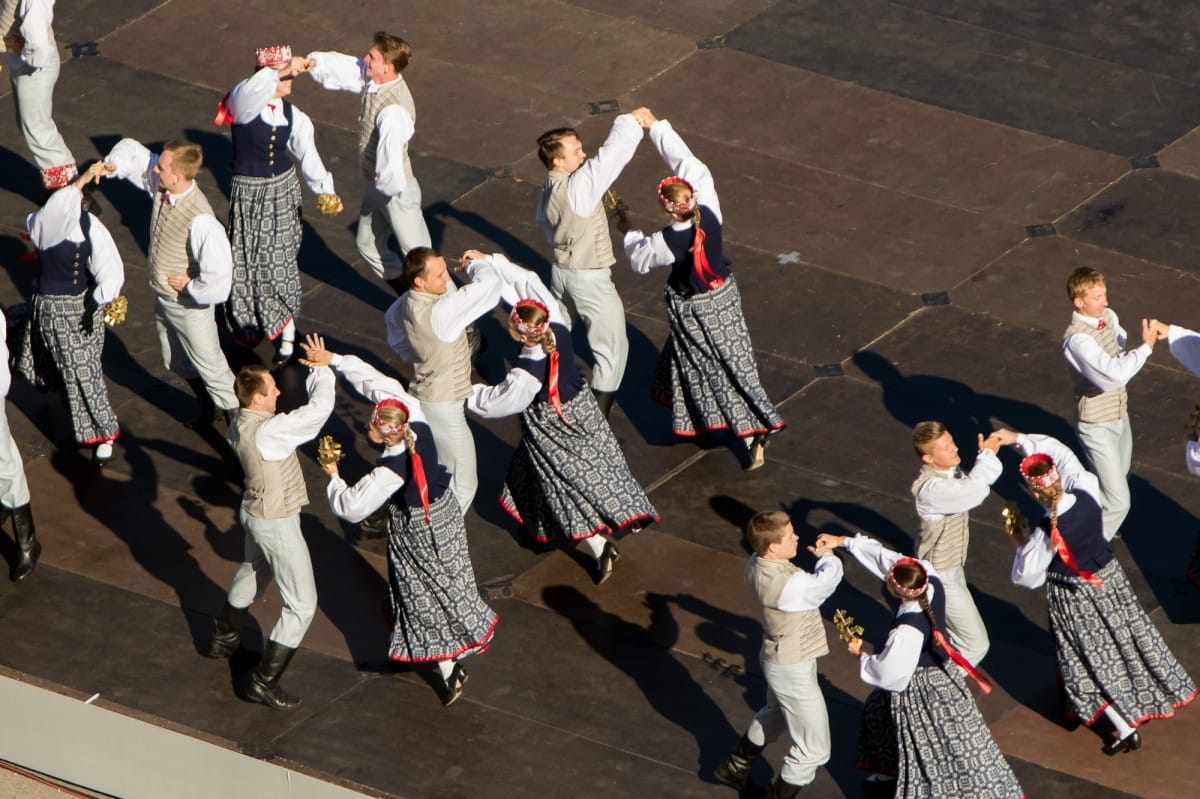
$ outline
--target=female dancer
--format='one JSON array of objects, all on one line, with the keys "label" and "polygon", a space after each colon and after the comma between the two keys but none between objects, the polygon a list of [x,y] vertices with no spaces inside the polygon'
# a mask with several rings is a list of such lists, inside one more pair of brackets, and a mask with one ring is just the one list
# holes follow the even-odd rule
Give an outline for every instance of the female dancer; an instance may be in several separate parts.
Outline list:
[{"label": "female dancer", "polygon": [[99,467],[110,461],[119,431],[117,416],[109,401],[101,363],[105,331],[103,307],[118,297],[124,282],[123,262],[110,233],[98,219],[81,208],[83,187],[105,172],[105,164],[98,161],[69,185],[52,194],[43,208],[28,217],[27,228],[41,266],[35,287],[30,316],[17,359],[18,369],[39,386],[60,390],[71,417],[78,446],[93,447],[93,462]]},{"label": "female dancer", "polygon": [[252,346],[264,339],[280,341],[274,363],[283,364],[293,356],[296,315],[300,309],[301,289],[297,260],[302,234],[300,182],[291,160],[297,160],[306,183],[318,196],[321,213],[335,214],[343,208],[335,193],[333,175],[326,169],[315,146],[314,126],[309,117],[285,99],[291,92],[294,77],[311,68],[306,59],[292,56],[290,45],[256,50],[256,72],[235,86],[221,102],[215,123],[232,125],[233,168],[228,229],[234,262],[232,289],[224,310],[233,338]]},{"label": "female dancer", "polygon": [[[896,775],[895,795],[904,799],[936,797],[975,797],[979,799],[1021,799],[1024,793],[992,736],[966,684],[964,673],[976,680],[985,692],[991,691],[991,682],[958,653],[944,635],[944,591],[940,580],[928,562],[906,557],[861,534],[852,538],[821,533],[814,550],[821,555],[843,546],[868,570],[885,581],[889,594],[901,602],[884,649],[874,656],[863,650],[863,640],[854,637],[848,644],[849,651],[860,658],[860,674],[863,681],[878,688],[865,700],[860,745],[860,767],[880,775]],[[890,795],[886,782],[864,781],[871,795]]]},{"label": "female dancer", "polygon": [[323,467],[331,479],[326,490],[335,515],[355,524],[382,506],[386,506],[388,519],[388,562],[390,607],[394,622],[388,657],[404,663],[436,663],[445,684],[443,704],[449,706],[461,696],[467,676],[461,660],[489,649],[498,617],[480,598],[468,551],[463,516],[450,485],[449,474],[438,463],[434,441],[417,400],[406,393],[398,381],[384,375],[356,357],[331,353],[320,347],[305,345],[304,365],[330,365],[362,395],[376,403],[367,433],[370,442],[384,445],[384,453],[372,471],[351,487],[339,476],[336,462]]},{"label": "female dancer", "polygon": [[725,429],[748,441],[747,470],[761,468],[769,435],[786,426],[761,385],[753,349],[741,307],[740,293],[722,249],[722,215],[712,176],[707,166],[694,156],[667,120],[656,120],[649,129],[651,140],[675,175],[660,182],[657,195],[672,224],[649,236],[637,230],[625,232],[624,247],[633,269],[643,275],[653,267],[670,266],[665,292],[670,333],[659,360],[653,387],[655,398],[672,408],[675,434],[686,437]]},{"label": "female dancer", "polygon": [[1098,479],[1084,468],[1071,450],[1051,436],[1019,435],[1016,444],[1027,456],[1021,463],[1021,473],[1048,513],[1031,536],[1013,535],[1017,548],[1011,575],[1014,583],[1031,589],[1046,584],[1051,629],[1068,703],[1089,728],[1104,715],[1113,726],[1113,736],[1103,750],[1110,755],[1136,750],[1142,743],[1136,728],[1147,720],[1168,717],[1196,697],[1197,687],[1169,649],[1139,603],[1103,532]]},{"label": "female dancer", "polygon": [[496,254],[487,257],[506,285],[502,297],[513,302],[508,333],[523,346],[516,364],[503,382],[495,386],[474,385],[467,409],[484,418],[497,418],[521,413],[523,434],[511,461],[500,502],[541,543],[557,540],[584,540],[596,559],[595,583],[606,582],[620,553],[614,543],[602,535],[625,526],[637,533],[644,524],[658,521],[660,517],[631,472],[615,438],[574,359],[571,337],[554,296],[535,273],[512,264],[504,255]]}]

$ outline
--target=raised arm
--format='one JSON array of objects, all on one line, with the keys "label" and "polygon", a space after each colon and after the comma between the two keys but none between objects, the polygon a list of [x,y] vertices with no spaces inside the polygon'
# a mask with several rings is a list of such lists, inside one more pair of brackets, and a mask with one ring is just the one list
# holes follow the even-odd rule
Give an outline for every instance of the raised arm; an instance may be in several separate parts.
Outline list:
[{"label": "raised arm", "polygon": [[610,134],[593,157],[587,159],[568,179],[568,199],[572,209],[578,215],[586,216],[592,213],[600,203],[605,192],[609,189],[632,158],[644,134],[644,130],[632,113],[618,115],[614,121]]},{"label": "raised arm", "polygon": [[160,179],[154,170],[160,156],[149,151],[146,147],[136,140],[125,138],[120,140],[104,158],[104,161],[112,171],[106,171],[105,177],[116,177],[125,179],[153,196],[160,188]]},{"label": "raised arm", "polygon": [[306,382],[309,398],[307,403],[285,414],[277,414],[266,421],[258,428],[255,443],[260,455],[267,461],[280,461],[287,457],[299,446],[315,438],[333,410],[335,378],[331,370],[322,366],[311,370]]},{"label": "raised arm", "polygon": [[697,203],[711,209],[719,222],[723,219],[713,177],[707,165],[695,156],[666,119],[659,119],[649,127],[649,138],[671,171],[676,175],[685,179],[692,187]]}]

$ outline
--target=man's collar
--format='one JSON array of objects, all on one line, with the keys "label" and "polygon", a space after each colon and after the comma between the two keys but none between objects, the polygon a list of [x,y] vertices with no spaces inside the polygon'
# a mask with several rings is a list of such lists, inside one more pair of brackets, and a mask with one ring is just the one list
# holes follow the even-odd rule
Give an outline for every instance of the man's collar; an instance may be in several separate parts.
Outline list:
[{"label": "man's collar", "polygon": [[188,188],[182,192],[174,194],[164,189],[164,201],[170,205],[174,205],[192,192],[196,188],[196,183],[193,179],[189,184]]}]

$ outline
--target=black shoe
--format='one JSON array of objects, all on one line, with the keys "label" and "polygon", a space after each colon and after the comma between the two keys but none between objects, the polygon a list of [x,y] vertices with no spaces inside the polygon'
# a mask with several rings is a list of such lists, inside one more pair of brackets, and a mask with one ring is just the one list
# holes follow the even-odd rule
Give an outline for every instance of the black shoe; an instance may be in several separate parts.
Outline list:
[{"label": "black shoe", "polygon": [[743,737],[730,753],[726,761],[718,766],[714,772],[715,776],[722,781],[735,786],[740,790],[744,789],[749,779],[754,764],[764,749],[765,745],[755,745],[744,735]]},{"label": "black shoe", "polygon": [[278,683],[296,650],[292,648],[283,646],[270,639],[257,667],[251,676],[250,682],[246,689],[245,698],[249,701],[258,702],[278,710],[290,710],[300,705],[301,700],[283,690]]},{"label": "black shoe", "polygon": [[610,541],[607,541],[603,550],[597,562],[597,572],[595,576],[595,583],[598,585],[605,583],[611,576],[613,571],[613,566],[620,557],[620,553],[616,546]]},{"label": "black shoe", "polygon": [[616,391],[602,391],[593,389],[593,393],[601,412],[605,419],[608,419],[615,401]]},{"label": "black shoe", "polygon": [[240,644],[242,631],[246,617],[248,613],[248,608],[236,608],[227,601],[220,616],[214,620],[214,631],[208,647],[204,654],[210,658],[229,658],[236,652]]},{"label": "black shoe", "polygon": [[43,548],[36,536],[36,532],[30,505],[26,504],[15,508],[11,511],[16,539],[18,547],[18,559],[12,571],[11,579],[16,582],[22,581],[34,571]]},{"label": "black shoe", "polygon": [[1141,740],[1139,731],[1135,730],[1123,739],[1115,739],[1106,744],[1104,748],[1104,753],[1109,756],[1114,756],[1122,753],[1135,751],[1141,747]]},{"label": "black shoe", "polygon": [[765,434],[762,434],[753,436],[748,449],[748,460],[743,469],[747,471],[755,470],[761,468],[765,463],[765,450],[769,442],[769,437]]},{"label": "black shoe", "polygon": [[460,663],[455,662],[451,675],[446,680],[446,690],[442,700],[443,705],[448,707],[458,700],[462,695],[464,686],[469,677]]},{"label": "black shoe", "polygon": [[798,794],[803,786],[795,785],[784,781],[781,775],[778,776],[769,793],[766,799],[794,799]]}]

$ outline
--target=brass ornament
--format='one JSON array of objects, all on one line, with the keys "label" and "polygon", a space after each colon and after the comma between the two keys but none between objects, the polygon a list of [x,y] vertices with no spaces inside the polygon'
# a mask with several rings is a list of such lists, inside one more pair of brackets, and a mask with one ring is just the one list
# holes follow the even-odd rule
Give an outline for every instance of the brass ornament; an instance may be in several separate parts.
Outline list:
[{"label": "brass ornament", "polygon": [[855,624],[853,618],[843,609],[836,610],[832,620],[840,638],[843,642],[848,643],[857,638],[861,638],[864,631],[863,627]]},{"label": "brass ornament", "polygon": [[339,214],[344,208],[341,198],[336,194],[323,194],[317,197],[317,206],[321,214],[330,216]]},{"label": "brass ornament", "polygon": [[630,209],[619,195],[612,188],[603,193],[602,204],[610,218],[615,219],[625,219]]},{"label": "brass ornament", "polygon": [[331,435],[324,435],[319,439],[317,449],[317,459],[320,466],[327,467],[335,464],[339,461],[344,458],[346,454],[341,444],[336,441]]},{"label": "brass ornament", "polygon": [[102,321],[111,328],[119,325],[124,322],[127,316],[128,308],[128,301],[126,297],[122,295],[117,297],[109,303],[103,306],[102,311]]},{"label": "brass ornament", "polygon": [[1002,515],[1004,520],[1004,526],[1006,534],[1019,544],[1024,544],[1027,539],[1028,527],[1025,519],[1015,503],[1010,502],[1006,504],[1002,511]]}]

